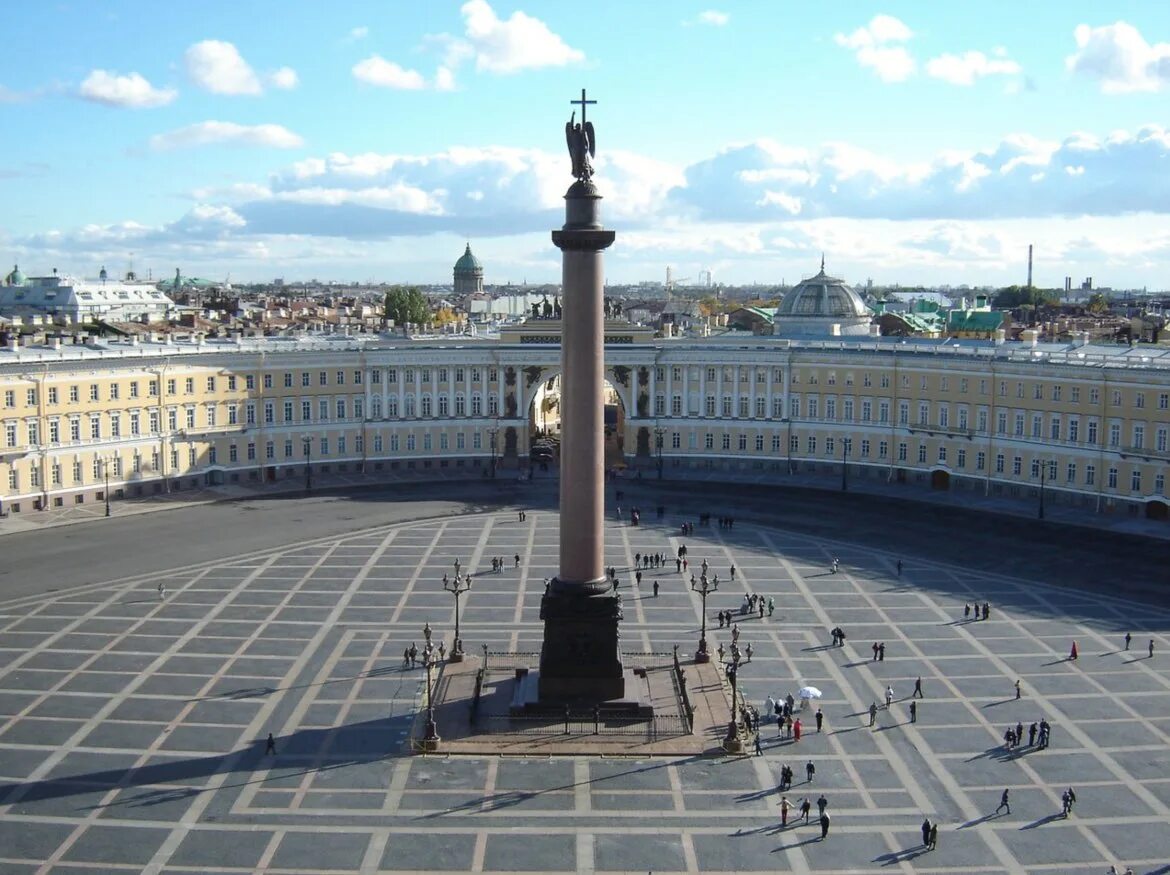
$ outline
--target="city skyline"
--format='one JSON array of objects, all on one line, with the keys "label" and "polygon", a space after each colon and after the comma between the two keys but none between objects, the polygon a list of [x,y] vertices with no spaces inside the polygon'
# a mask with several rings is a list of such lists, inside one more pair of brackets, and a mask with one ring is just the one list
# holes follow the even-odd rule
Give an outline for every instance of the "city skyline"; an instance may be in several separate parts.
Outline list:
[{"label": "city skyline", "polygon": [[[257,3],[248,17],[219,2],[195,10],[128,1],[99,8],[88,4],[18,5],[7,18],[9,60],[0,76],[0,113],[10,134],[0,146],[0,254],[29,274],[123,272],[132,258],[139,270],[257,281],[280,277],[444,283],[468,239],[485,266],[488,284],[559,281],[559,257],[550,240],[570,178],[561,129],[582,86],[600,103],[590,111],[599,133],[597,172],[607,224],[619,233],[607,265],[611,283],[663,279],[666,267],[697,282],[702,270],[729,284],[794,282],[815,272],[825,250],[830,272],[856,282],[991,285],[1024,282],[1028,244],[1034,244],[1036,285],[1062,287],[1065,275],[1119,288],[1170,286],[1169,132],[1162,105],[1170,85],[1170,10],[1154,4],[1050,3],[929,9],[897,2],[815,10],[752,2],[632,5],[603,0],[588,7],[479,0],[428,5]],[[272,39],[270,22],[280,14],[280,39]]]}]

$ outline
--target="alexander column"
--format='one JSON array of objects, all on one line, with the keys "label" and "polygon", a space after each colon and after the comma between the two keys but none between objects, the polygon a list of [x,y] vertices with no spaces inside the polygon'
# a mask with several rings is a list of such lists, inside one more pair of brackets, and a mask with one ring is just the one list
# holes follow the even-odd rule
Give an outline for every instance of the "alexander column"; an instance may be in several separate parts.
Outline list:
[{"label": "alexander column", "polygon": [[622,604],[605,578],[603,552],[604,474],[604,378],[603,251],[614,242],[615,232],[603,228],[600,219],[601,196],[591,180],[596,146],[594,127],[586,118],[586,108],[597,101],[586,99],[584,88],[578,101],[583,118],[575,124],[575,111],[565,128],[575,181],[566,192],[566,222],[561,230],[552,232],[552,241],[563,253],[562,399],[561,403],[560,568],[542,601],[541,616],[545,624],[539,676],[540,704],[561,702],[596,703],[624,697],[624,678],[617,637]]}]

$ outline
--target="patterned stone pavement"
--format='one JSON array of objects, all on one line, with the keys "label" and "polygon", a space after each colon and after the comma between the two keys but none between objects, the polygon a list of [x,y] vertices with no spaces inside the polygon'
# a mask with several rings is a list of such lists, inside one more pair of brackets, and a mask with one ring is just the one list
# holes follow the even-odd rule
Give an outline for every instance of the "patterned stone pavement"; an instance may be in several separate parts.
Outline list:
[{"label": "patterned stone pavement", "polygon": [[[702,529],[686,540],[693,564],[706,558],[723,582],[707,609],[738,608],[745,590],[772,595],[779,605],[774,617],[743,620],[741,642],[754,648],[740,681],[755,701],[811,683],[824,691],[825,730],[792,742],[765,726],[763,757],[658,759],[411,756],[406,739],[423,691],[422,671],[403,668],[402,654],[427,621],[450,642],[454,603],[439,582],[456,557],[478,574],[463,604],[464,637],[473,649],[536,650],[543,579],[556,571],[556,514],[532,511],[522,524],[512,513],[483,514],[374,530],[147,576],[0,604],[0,873],[549,871],[1097,873],[1122,860],[1139,872],[1167,872],[1170,837],[1170,611],[1098,595],[970,573],[957,553],[938,563],[908,560],[899,578],[893,556],[754,526]],[[671,565],[645,572],[641,588],[622,570],[626,609],[623,650],[661,651],[695,645],[700,604]],[[609,524],[606,560],[624,570],[638,551],[676,551],[677,529]],[[792,804],[824,794],[833,821],[827,841],[813,825],[779,826],[778,774],[783,763],[795,768]],[[1054,726],[1050,749],[1003,749],[1003,729],[1045,717]],[[924,852],[918,830],[924,814],[940,824],[938,850]],[[871,730],[867,710],[889,683],[897,697]],[[989,621],[963,621],[964,601],[991,602]],[[916,723],[909,723],[908,697],[918,675],[925,686]],[[1060,794],[1072,785],[1079,801],[1071,817],[1060,817]],[[845,648],[826,646],[834,624],[849,633]],[[1011,814],[994,815],[1003,788],[1011,788]],[[871,643],[886,643],[885,661],[872,660]],[[490,557],[504,556],[506,571],[492,575]],[[264,754],[268,732],[276,736],[276,755]],[[833,555],[841,557],[841,573],[827,571]],[[1075,639],[1081,657],[1065,659]],[[816,780],[803,782],[811,758]],[[715,623],[714,641],[730,642]]]}]

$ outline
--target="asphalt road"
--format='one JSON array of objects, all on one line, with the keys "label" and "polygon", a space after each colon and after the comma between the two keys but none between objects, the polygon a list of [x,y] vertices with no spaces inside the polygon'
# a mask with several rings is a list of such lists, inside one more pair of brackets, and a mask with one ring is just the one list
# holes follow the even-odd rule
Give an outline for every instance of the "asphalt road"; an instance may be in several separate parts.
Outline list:
[{"label": "asphalt road", "polygon": [[[1170,602],[1170,544],[1154,539],[861,494],[763,486],[669,483],[626,481],[623,506],[641,506],[645,520],[652,520],[657,503],[666,505],[670,521],[692,518],[701,511],[891,551],[908,558],[919,557],[1061,585],[1107,591],[1162,604]],[[400,485],[309,496],[280,496],[182,508],[8,535],[0,541],[0,599],[20,598],[91,583],[104,582],[361,530],[375,526],[506,507],[556,508],[555,482],[471,481]],[[606,495],[613,508],[613,488]]]}]

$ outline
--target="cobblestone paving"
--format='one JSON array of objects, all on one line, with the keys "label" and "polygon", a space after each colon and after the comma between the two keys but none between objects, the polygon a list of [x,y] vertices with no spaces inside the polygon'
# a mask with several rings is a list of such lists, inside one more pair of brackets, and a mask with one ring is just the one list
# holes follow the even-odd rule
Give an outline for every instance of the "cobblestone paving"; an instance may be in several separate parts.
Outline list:
[{"label": "cobblestone paving", "polygon": [[[1170,611],[1099,596],[968,572],[956,554],[950,564],[908,561],[899,578],[893,556],[748,525],[700,530],[686,541],[694,565],[706,558],[722,581],[707,610],[737,609],[745,589],[775,597],[773,617],[741,621],[741,643],[753,646],[740,683],[756,701],[810,684],[824,690],[825,731],[808,724],[799,743],[764,727],[764,756],[717,759],[411,757],[405,742],[422,693],[423,672],[404,668],[402,656],[427,622],[450,643],[453,602],[439,582],[456,557],[478,574],[461,612],[469,647],[524,651],[539,647],[542,580],[556,572],[556,514],[532,511],[525,523],[504,512],[398,526],[247,556],[227,557],[178,571],[0,604],[0,872],[270,872],[569,871],[1097,873],[1122,860],[1139,872],[1166,872],[1170,840]],[[662,651],[696,642],[700,603],[674,569],[646,570],[639,588],[629,568],[636,552],[677,550],[677,530],[609,524],[606,561],[618,567],[627,604],[622,649]],[[825,842],[813,825],[779,826],[778,770],[787,763],[797,772],[789,801],[825,796],[833,823]],[[1050,749],[1003,748],[1003,730],[1044,718],[1054,726]],[[890,684],[897,698],[870,729],[868,708]],[[919,828],[924,815],[939,823],[938,850],[922,849]],[[964,621],[963,603],[990,601],[991,619]],[[1060,793],[1072,785],[1079,800],[1071,817],[1060,817]],[[925,695],[911,724],[908,697],[920,675]],[[847,647],[830,647],[827,630],[837,624],[849,633]],[[1011,789],[1011,814],[994,814],[1004,788]],[[871,643],[885,642],[885,661],[872,660]],[[492,556],[504,557],[506,571],[490,573]],[[275,735],[276,755],[264,753],[267,733]],[[817,766],[813,783],[803,780],[809,759]],[[711,621],[713,642],[731,642]],[[1066,659],[1075,639],[1080,659]]]}]

